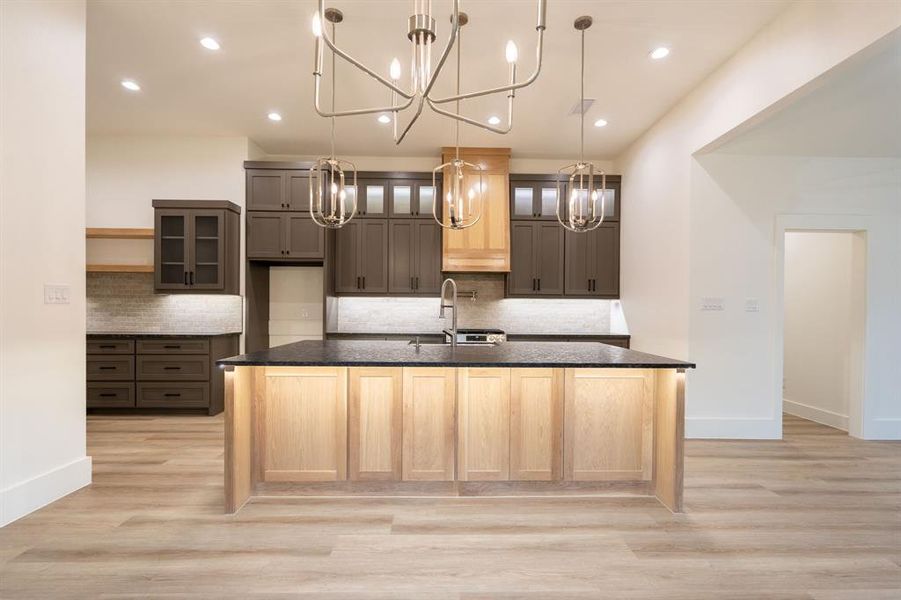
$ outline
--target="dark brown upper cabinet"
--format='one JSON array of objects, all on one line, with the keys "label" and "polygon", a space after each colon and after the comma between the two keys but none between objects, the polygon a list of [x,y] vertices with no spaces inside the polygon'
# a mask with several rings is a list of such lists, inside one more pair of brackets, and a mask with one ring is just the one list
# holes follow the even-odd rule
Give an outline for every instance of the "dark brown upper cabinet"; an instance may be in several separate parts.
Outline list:
[{"label": "dark brown upper cabinet", "polygon": [[281,170],[251,169],[246,171],[246,203],[248,211],[280,211],[287,210],[286,190],[287,172]]},{"label": "dark brown upper cabinet", "polygon": [[[557,176],[527,175],[510,174],[510,184],[511,220],[556,220],[557,196]],[[620,193],[621,179],[619,175],[611,175],[606,178],[606,192],[604,196],[604,205],[605,221],[620,221]],[[568,179],[562,179],[560,189],[564,199],[561,215],[565,220],[568,214],[569,205],[568,198]],[[595,184],[600,190],[601,178],[595,177]],[[587,211],[586,198],[580,198],[576,200],[582,202]]]},{"label": "dark brown upper cabinet", "polygon": [[319,261],[323,260],[325,252],[325,229],[316,225],[307,214],[287,212],[249,212],[247,223],[247,258],[252,260]]},{"label": "dark brown upper cabinet", "polygon": [[511,270],[507,277],[507,295],[512,296],[559,296],[564,294],[564,230],[558,223],[534,221],[513,221],[511,227]]},{"label": "dark brown upper cabinet", "polygon": [[570,296],[609,298],[618,298],[620,293],[619,284],[619,238],[620,224],[615,222],[605,222],[593,231],[581,233],[565,230],[565,295]]},{"label": "dark brown upper cabinet", "polygon": [[239,294],[240,207],[227,201],[152,200],[155,216],[154,261],[154,287],[157,292],[170,293],[174,292]]},{"label": "dark brown upper cabinet", "polygon": [[300,212],[309,214],[310,206],[309,171],[303,170],[249,169],[246,172],[246,198],[248,211],[283,211]]},{"label": "dark brown upper cabinet", "polygon": [[388,241],[389,235],[387,219],[371,220],[352,220],[336,231],[335,262],[335,294],[384,294],[388,292]]},{"label": "dark brown upper cabinet", "polygon": [[431,295],[439,293],[441,284],[441,227],[433,220],[419,219],[389,220],[389,273],[388,294]]}]

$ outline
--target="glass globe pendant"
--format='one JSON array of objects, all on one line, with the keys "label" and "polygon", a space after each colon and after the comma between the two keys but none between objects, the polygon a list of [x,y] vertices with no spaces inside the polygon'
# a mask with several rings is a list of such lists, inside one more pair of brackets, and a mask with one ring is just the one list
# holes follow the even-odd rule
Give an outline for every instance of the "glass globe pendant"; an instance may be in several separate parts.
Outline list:
[{"label": "glass globe pendant", "polygon": [[[584,161],[584,92],[585,30],[591,26],[593,21],[590,16],[581,16],[574,21],[574,28],[581,32],[580,126],[580,157],[578,162],[559,169],[557,175],[557,198],[556,215],[559,223],[568,230],[579,233],[591,231],[598,228],[604,220],[606,193],[606,176],[604,172],[591,163]],[[601,175],[601,186],[598,190],[595,185],[596,174]],[[568,196],[563,190],[568,189]]]},{"label": "glass globe pendant", "polygon": [[[310,212],[313,222],[320,227],[334,229],[341,228],[353,218],[357,211],[357,184],[356,169],[353,163],[335,157],[335,118],[331,117],[331,152],[329,156],[317,159],[311,169],[309,178]],[[335,24],[343,21],[343,15],[339,10],[331,8],[326,10],[324,16],[332,25],[332,38],[335,39]],[[332,53],[331,69],[332,73],[332,109],[334,112],[336,80],[334,76],[335,70],[335,54]],[[347,173],[352,174],[352,185],[347,185]],[[314,17],[314,28],[321,21]],[[350,196],[350,203],[348,207],[348,196]]]}]

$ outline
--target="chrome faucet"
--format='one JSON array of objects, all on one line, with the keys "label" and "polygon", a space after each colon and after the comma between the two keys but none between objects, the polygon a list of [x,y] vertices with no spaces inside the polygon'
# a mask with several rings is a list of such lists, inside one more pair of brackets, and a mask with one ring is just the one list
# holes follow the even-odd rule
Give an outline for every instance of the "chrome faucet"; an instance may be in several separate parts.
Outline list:
[{"label": "chrome faucet", "polygon": [[[452,310],[452,316],[451,329],[449,333],[451,337],[451,347],[457,347],[457,286],[455,281],[451,278],[446,278],[442,283],[440,295],[440,305],[439,318],[445,318],[445,309],[448,308]],[[451,300],[450,304],[445,304],[445,289],[449,283],[452,290]],[[445,333],[448,333],[448,330],[444,329]]]}]

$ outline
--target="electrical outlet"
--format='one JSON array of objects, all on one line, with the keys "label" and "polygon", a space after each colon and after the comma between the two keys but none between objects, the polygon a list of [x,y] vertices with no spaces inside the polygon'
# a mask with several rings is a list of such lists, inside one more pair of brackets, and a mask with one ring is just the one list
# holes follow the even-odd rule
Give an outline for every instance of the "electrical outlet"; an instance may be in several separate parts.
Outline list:
[{"label": "electrical outlet", "polygon": [[703,311],[725,311],[725,300],[721,297],[701,297],[700,310]]},{"label": "electrical outlet", "polygon": [[54,285],[44,284],[44,304],[70,304],[70,287],[67,285]]}]

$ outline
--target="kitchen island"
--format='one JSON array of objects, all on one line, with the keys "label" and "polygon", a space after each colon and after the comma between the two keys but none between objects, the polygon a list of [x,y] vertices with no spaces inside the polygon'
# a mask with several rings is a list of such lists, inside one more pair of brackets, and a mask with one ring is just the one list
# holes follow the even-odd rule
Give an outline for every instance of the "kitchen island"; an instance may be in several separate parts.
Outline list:
[{"label": "kitchen island", "polygon": [[501,495],[606,495],[653,496],[675,513],[682,509],[684,402],[684,372],[694,364],[599,343],[585,342],[510,343],[493,346],[414,345],[403,341],[328,340],[300,342],[217,361],[226,371],[225,511],[236,512],[251,496],[292,496],[391,495],[416,496]]}]

